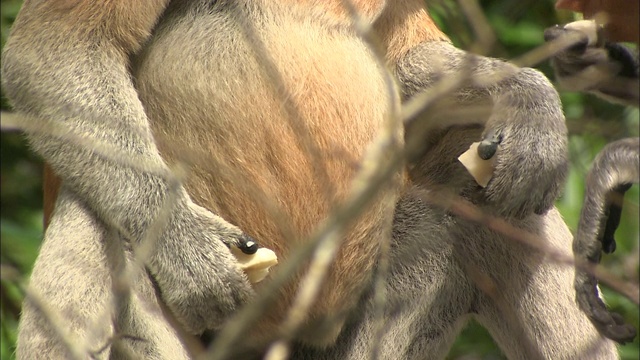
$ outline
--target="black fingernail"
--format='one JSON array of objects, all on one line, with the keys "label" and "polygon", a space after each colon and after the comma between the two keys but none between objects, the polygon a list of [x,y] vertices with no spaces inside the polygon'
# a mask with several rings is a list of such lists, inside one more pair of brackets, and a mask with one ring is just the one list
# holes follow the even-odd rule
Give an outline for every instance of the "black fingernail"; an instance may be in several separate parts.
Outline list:
[{"label": "black fingernail", "polygon": [[240,241],[239,248],[244,254],[254,254],[256,253],[258,249],[258,245],[255,241],[248,237]]},{"label": "black fingernail", "polygon": [[488,160],[492,158],[495,154],[497,150],[498,146],[502,140],[502,135],[497,134],[493,131],[489,131],[485,136],[478,146],[477,152],[479,157],[484,160]]}]

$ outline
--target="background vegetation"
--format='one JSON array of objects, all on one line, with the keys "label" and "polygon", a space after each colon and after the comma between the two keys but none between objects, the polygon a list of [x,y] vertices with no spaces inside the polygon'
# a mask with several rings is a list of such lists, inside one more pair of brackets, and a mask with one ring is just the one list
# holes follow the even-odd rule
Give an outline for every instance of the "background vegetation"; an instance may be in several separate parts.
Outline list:
[{"label": "background vegetation", "polygon": [[[1,250],[0,262],[2,274],[0,292],[1,307],[0,340],[0,359],[13,359],[17,323],[22,295],[17,285],[26,283],[42,237],[42,220],[41,161],[29,151],[21,134],[13,132],[1,132],[0,212]],[[585,175],[594,157],[605,144],[619,138],[639,135],[639,110],[613,105],[586,94],[561,92],[562,99],[571,136],[571,171],[564,195],[557,203],[571,229],[575,230],[582,201]],[[575,19],[573,14],[554,11],[552,0],[484,0],[480,3],[497,37],[497,42],[488,55],[509,59],[520,55],[541,44],[543,29],[557,23],[565,23]],[[604,262],[611,271],[622,278],[639,283],[639,186],[634,186],[626,196],[623,219],[617,238],[618,246],[616,253],[605,257]],[[435,19],[460,47],[467,48],[474,42],[474,36],[456,2],[452,0],[432,1],[430,8]],[[460,336],[450,354],[449,358],[482,359],[499,359],[503,357],[485,330],[473,323]],[[639,312],[637,306],[616,293],[604,288],[604,293],[611,308],[624,315],[627,320],[638,327]],[[21,5],[22,0],[1,0],[1,46],[5,42],[11,25]],[[639,345],[637,337],[635,342],[619,348],[623,359],[640,359]],[[552,73],[546,62],[537,66],[552,79]],[[3,94],[0,105],[3,111],[8,111],[9,107]]]}]

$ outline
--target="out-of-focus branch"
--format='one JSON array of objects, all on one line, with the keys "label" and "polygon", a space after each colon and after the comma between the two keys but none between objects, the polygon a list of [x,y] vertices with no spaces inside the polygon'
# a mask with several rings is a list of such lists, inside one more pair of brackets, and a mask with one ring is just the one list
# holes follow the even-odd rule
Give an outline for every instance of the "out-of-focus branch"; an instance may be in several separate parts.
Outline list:
[{"label": "out-of-focus branch", "polygon": [[636,304],[640,304],[639,285],[623,281],[608,271],[604,267],[576,258],[571,254],[561,250],[545,242],[536,235],[511,225],[506,220],[488,214],[466,200],[458,196],[450,194],[444,195],[429,191],[424,191],[423,194],[426,200],[443,208],[455,215],[466,220],[478,223],[512,241],[519,242],[544,255],[548,261],[568,266],[574,266],[594,276],[614,290],[625,296]]}]

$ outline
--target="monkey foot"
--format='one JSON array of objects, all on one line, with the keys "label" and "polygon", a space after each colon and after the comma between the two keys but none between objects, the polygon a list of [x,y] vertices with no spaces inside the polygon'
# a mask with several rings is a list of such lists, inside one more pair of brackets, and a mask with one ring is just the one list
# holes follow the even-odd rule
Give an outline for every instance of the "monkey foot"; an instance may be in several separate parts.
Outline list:
[{"label": "monkey foot", "polygon": [[632,342],[638,332],[632,325],[626,324],[622,316],[619,314],[608,310],[603,302],[600,298],[595,278],[589,277],[584,283],[576,281],[577,301],[579,305],[596,328],[602,335],[621,344]]},{"label": "monkey foot", "polygon": [[613,312],[607,311],[609,319],[603,322],[591,318],[592,323],[594,324],[600,333],[604,336],[621,344],[632,342],[635,337],[637,332],[634,326],[625,323],[624,320],[620,314]]}]

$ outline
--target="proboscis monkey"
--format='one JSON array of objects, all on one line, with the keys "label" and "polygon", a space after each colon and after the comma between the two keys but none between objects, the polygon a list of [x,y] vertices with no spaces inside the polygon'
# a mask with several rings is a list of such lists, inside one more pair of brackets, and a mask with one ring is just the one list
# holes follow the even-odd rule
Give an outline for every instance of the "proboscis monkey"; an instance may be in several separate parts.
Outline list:
[{"label": "proboscis monkey", "polygon": [[[615,345],[601,336],[573,301],[573,269],[552,265],[544,256],[505,239],[483,227],[451,215],[422,199],[419,192],[440,186],[463,195],[489,213],[495,214],[565,250],[571,249],[571,236],[553,205],[567,173],[566,129],[557,93],[541,73],[480,56],[466,62],[466,53],[453,47],[429,17],[421,0],[390,1],[360,0],[352,2],[364,22],[370,22],[384,50],[383,62],[363,39],[342,0],[291,0],[55,1],[25,1],[3,53],[3,83],[15,109],[44,127],[27,131],[33,149],[42,156],[62,183],[30,284],[64,320],[62,324],[84,352],[96,358],[143,357],[147,359],[184,359],[190,356],[160,308],[164,305],[191,335],[220,329],[231,314],[250,301],[255,292],[227,247],[246,248],[253,239],[283,260],[346,196],[365,152],[384,125],[392,107],[472,63],[472,79],[449,99],[458,107],[489,102],[491,110],[466,126],[443,126],[428,134],[423,151],[406,175],[399,171],[348,229],[321,291],[296,339],[295,358],[368,358],[366,349],[375,339],[370,292],[382,242],[391,240],[387,331],[379,341],[381,358],[442,358],[466,320],[474,316],[487,328],[510,358],[582,358],[585,353],[615,358]],[[19,331],[17,358],[41,357],[68,358],[70,350],[35,304],[26,300]],[[255,351],[256,356],[271,341],[296,292],[302,272],[282,289],[275,304],[255,325],[243,352]],[[493,161],[492,179],[482,188],[456,159],[475,140],[481,142],[478,155]],[[470,275],[486,273],[504,294],[498,301],[481,290]],[[138,269],[126,297],[113,277],[124,269]],[[181,161],[192,166],[182,184],[168,165]],[[385,67],[397,76],[398,89],[385,84]],[[495,82],[486,78],[499,73],[506,79]],[[144,269],[133,258],[143,252]],[[403,143],[402,129],[397,129],[396,143]],[[146,237],[153,235],[153,246],[146,248]]]}]

